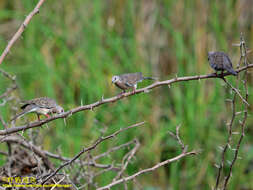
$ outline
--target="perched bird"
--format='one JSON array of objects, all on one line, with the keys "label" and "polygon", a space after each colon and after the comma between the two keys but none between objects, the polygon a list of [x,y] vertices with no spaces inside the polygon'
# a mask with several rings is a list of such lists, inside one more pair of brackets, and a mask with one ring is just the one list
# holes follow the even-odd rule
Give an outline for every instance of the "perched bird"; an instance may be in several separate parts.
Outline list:
[{"label": "perched bird", "polygon": [[147,79],[152,80],[156,80],[155,78],[151,77],[143,77],[141,72],[136,72],[138,73],[129,73],[118,75],[113,76],[112,79],[112,83],[113,83],[119,88],[123,90],[123,92],[130,88],[134,90],[135,91],[137,87],[137,83]]},{"label": "perched bird", "polygon": [[40,115],[44,115],[48,117],[48,118],[50,117],[49,114],[56,113],[63,113],[64,111],[64,109],[55,102],[56,101],[52,99],[47,97],[40,97],[42,98],[37,98],[23,102],[21,108],[23,111],[15,116],[11,121],[15,120],[20,117],[28,113],[35,112],[37,115],[39,121],[40,119]]},{"label": "perched bird", "polygon": [[232,63],[229,57],[226,53],[222,52],[209,52],[208,55],[208,59],[210,66],[216,71],[222,71],[222,75],[224,70],[225,70],[232,74],[236,76],[238,74],[233,68]]}]

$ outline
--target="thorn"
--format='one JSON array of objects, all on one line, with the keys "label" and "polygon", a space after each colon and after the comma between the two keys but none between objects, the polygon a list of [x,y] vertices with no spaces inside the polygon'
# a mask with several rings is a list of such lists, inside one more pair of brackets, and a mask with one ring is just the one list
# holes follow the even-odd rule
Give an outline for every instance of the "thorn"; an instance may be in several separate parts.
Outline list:
[{"label": "thorn", "polygon": [[238,47],[242,44],[238,43],[233,43],[232,46],[236,46]]},{"label": "thorn", "polygon": [[213,165],[217,168],[220,168],[220,165],[217,164]]},{"label": "thorn", "polygon": [[168,84],[168,87],[171,88],[171,86],[172,85]]},{"label": "thorn", "polygon": [[224,148],[222,146],[218,146],[218,147],[222,152]]},{"label": "thorn", "polygon": [[236,112],[235,115],[238,115],[242,113],[242,111],[238,111],[240,112]]},{"label": "thorn", "polygon": [[83,100],[81,98],[81,106],[83,106]]},{"label": "thorn", "polygon": [[66,122],[66,118],[63,118],[64,122],[65,127],[67,125]]},{"label": "thorn", "polygon": [[149,89],[145,89],[144,92],[145,93],[149,93],[151,91]]},{"label": "thorn", "polygon": [[227,162],[230,166],[232,163],[232,162],[228,160],[227,159]]}]

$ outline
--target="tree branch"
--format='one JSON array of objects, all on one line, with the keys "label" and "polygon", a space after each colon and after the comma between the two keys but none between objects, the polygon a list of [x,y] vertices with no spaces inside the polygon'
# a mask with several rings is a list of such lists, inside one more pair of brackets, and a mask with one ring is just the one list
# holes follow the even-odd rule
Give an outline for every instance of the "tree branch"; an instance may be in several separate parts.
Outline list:
[{"label": "tree branch", "polygon": [[38,12],[39,14],[39,9],[44,2],[46,0],[40,0],[35,7],[33,11],[29,14],[21,25],[18,30],[14,35],[4,50],[1,56],[0,57],[0,64],[1,64],[13,45],[21,35],[27,26],[30,22],[33,16],[37,14]]},{"label": "tree branch", "polygon": [[[168,80],[162,81],[158,81],[146,87],[139,89],[138,89],[134,92],[132,91],[124,93],[121,94],[113,97],[104,99],[102,96],[101,100],[94,103],[74,108],[62,114],[51,117],[44,120],[38,121],[21,126],[13,127],[9,128],[5,130],[0,130],[0,135],[5,135],[15,133],[15,132],[27,130],[27,129],[37,127],[50,122],[51,121],[61,118],[65,118],[72,115],[73,114],[86,110],[92,110],[96,107],[100,106],[104,104],[111,103],[130,96],[141,93],[146,93],[150,91],[151,89],[156,88],[162,86],[166,86],[179,82],[195,80],[199,80],[211,78],[220,78],[231,75],[230,73],[225,73],[222,75],[217,75],[214,73],[211,74],[201,75],[182,77],[178,77]],[[253,63],[248,65],[240,68],[236,70],[238,73],[243,71],[249,68],[253,68]]]},{"label": "tree branch", "polygon": [[54,176],[63,168],[68,165],[69,165],[79,158],[80,156],[86,152],[90,151],[94,149],[101,143],[106,140],[113,138],[119,134],[120,133],[126,130],[133,128],[138,127],[144,124],[146,122],[140,122],[125,128],[123,128],[117,131],[112,134],[105,137],[101,137],[93,143],[94,144],[88,147],[89,148],[84,148],[74,157],[70,160],[66,162],[61,165],[52,173],[44,180],[43,179],[42,184],[46,183],[46,182]]},{"label": "tree branch", "polygon": [[195,151],[191,151],[189,152],[183,152],[179,155],[173,158],[169,159],[157,164],[154,166],[153,167],[142,170],[128,177],[122,178],[107,185],[103,187],[98,188],[97,190],[104,190],[109,189],[114,186],[121,183],[131,180],[132,180],[138,176],[142,174],[156,170],[158,168],[168,164],[176,161],[181,159],[182,158],[191,155],[195,155],[199,153]]}]

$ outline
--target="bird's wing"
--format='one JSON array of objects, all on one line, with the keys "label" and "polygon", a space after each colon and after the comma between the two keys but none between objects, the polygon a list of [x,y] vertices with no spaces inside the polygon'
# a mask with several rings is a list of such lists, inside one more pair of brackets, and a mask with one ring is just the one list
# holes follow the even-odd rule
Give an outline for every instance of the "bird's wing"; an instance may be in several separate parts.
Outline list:
[{"label": "bird's wing", "polygon": [[21,109],[25,109],[28,105],[36,105],[37,107],[46,108],[52,108],[58,105],[56,103],[53,99],[46,97],[40,97],[42,98],[37,98],[23,102],[23,107],[22,105]]},{"label": "bird's wing", "polygon": [[128,85],[128,86],[132,86],[131,87],[135,85],[135,84],[143,79],[142,74],[141,72],[136,72],[138,73],[130,73],[124,74],[120,76],[122,82]]},{"label": "bird's wing", "polygon": [[27,113],[34,112],[35,112],[38,107],[39,106],[33,105],[35,104],[31,104],[27,105],[26,103],[26,105],[22,112],[19,113],[10,120],[12,121],[18,119],[20,117],[21,117]]},{"label": "bird's wing", "polygon": [[231,61],[228,55],[227,54],[223,54],[225,55],[224,58],[224,62],[226,66],[230,66],[232,69],[233,66]]}]

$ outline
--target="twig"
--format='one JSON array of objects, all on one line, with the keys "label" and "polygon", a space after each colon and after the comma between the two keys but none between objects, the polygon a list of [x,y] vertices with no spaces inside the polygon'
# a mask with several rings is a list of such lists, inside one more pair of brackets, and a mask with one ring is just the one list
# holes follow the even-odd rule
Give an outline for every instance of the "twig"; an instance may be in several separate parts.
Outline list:
[{"label": "twig", "polygon": [[8,88],[7,89],[1,96],[0,94],[0,99],[1,99],[8,96],[10,93],[16,89],[17,89],[17,85],[16,84],[12,84],[14,85],[10,85],[12,86]]},{"label": "twig", "polygon": [[15,74],[14,76],[1,69],[0,68],[0,73],[4,74],[2,75],[4,76],[14,82],[15,82],[16,78]]},{"label": "twig", "polygon": [[181,126],[182,125],[178,125],[176,128],[176,134],[174,134],[174,133],[169,131],[169,134],[174,138],[175,138],[181,147],[182,151],[184,151],[186,147],[185,146],[183,142],[180,137],[179,132],[179,130]]},{"label": "twig", "polygon": [[140,144],[138,140],[136,138],[135,141],[136,145],[134,147],[129,153],[130,154],[126,156],[128,156],[126,162],[124,163],[124,158],[123,161],[124,164],[123,165],[121,169],[117,175],[113,180],[114,181],[115,181],[121,177],[123,173],[126,169],[130,161],[136,153],[140,146]]},{"label": "twig", "polygon": [[238,95],[247,106],[250,106],[250,104],[243,98],[238,89],[234,87],[223,77],[222,78],[226,84],[228,84],[232,90],[238,94]]},{"label": "twig", "polygon": [[6,129],[7,129],[7,125],[4,120],[2,116],[0,114],[0,121],[4,127]]},{"label": "twig", "polygon": [[156,170],[158,168],[168,164],[176,161],[181,159],[182,158],[191,155],[195,155],[199,153],[195,151],[191,151],[189,152],[183,152],[179,155],[175,157],[164,161],[159,163],[154,166],[153,167],[142,170],[130,176],[123,178],[122,178],[107,185],[103,187],[98,188],[97,190],[104,190],[109,189],[114,186],[121,183],[126,182],[130,180],[132,180],[142,174]]},{"label": "twig", "polygon": [[31,20],[33,16],[37,14],[38,12],[39,14],[39,9],[44,2],[46,0],[40,0],[37,4],[33,11],[29,14],[21,25],[18,30],[9,42],[5,49],[0,57],[0,64],[1,64],[13,45],[21,35]]},{"label": "twig", "polygon": [[[173,83],[180,82],[184,81],[197,80],[212,78],[220,78],[225,76],[232,75],[229,73],[225,73],[222,75],[216,75],[214,72],[213,74],[201,75],[192,76],[184,77],[178,77],[173,79],[162,81],[158,81],[146,87],[139,89],[136,90],[135,93],[131,92],[128,92],[120,94],[120,95],[109,98],[103,99],[91,104],[86,105],[77,107],[70,110],[62,114],[51,117],[41,121],[38,121],[21,126],[13,127],[9,128],[5,130],[0,130],[0,135],[5,135],[15,133],[19,131],[23,131],[32,128],[40,126],[54,120],[61,118],[65,118],[72,115],[73,114],[86,110],[90,110],[101,105],[114,102],[127,97],[141,93],[145,93],[145,92],[157,87],[163,86],[167,86]],[[248,65],[240,68],[236,70],[237,72],[238,73],[243,71],[249,68],[253,68],[253,63]]]},{"label": "twig", "polygon": [[[232,170],[235,163],[238,157],[238,155],[241,143],[245,135],[246,119],[247,121],[248,112],[248,108],[246,103],[245,103],[243,120],[244,121],[240,122],[241,130],[241,134],[236,146],[234,157],[229,167],[229,171],[227,176],[226,176],[224,180],[224,184],[222,190],[225,190],[227,187],[227,185],[232,174]],[[246,67],[248,65],[247,60],[247,52],[245,42],[243,36],[241,35],[240,43],[241,57],[243,57],[243,62]],[[244,78],[243,83],[245,91],[245,100],[248,101],[248,97],[249,95],[248,93],[247,78],[248,73],[246,69],[244,73]]]},{"label": "twig", "polygon": [[143,125],[146,122],[140,122],[125,128],[121,129],[117,131],[112,134],[105,137],[101,137],[92,145],[87,148],[85,148],[81,151],[74,157],[69,161],[66,162],[61,165],[52,173],[44,180],[42,181],[42,185],[54,176],[63,168],[68,165],[69,165],[75,161],[77,159],[84,153],[92,150],[96,148],[99,144],[108,139],[114,138],[116,136],[120,133],[126,130]]},{"label": "twig", "polygon": [[23,139],[22,139],[17,136],[7,136],[1,140],[1,142],[14,143],[20,144],[21,145],[26,148],[30,149],[36,154],[40,157],[41,157],[47,168],[49,168],[53,170],[54,168],[50,161],[48,159],[45,153],[38,147],[32,144],[27,142]]}]

